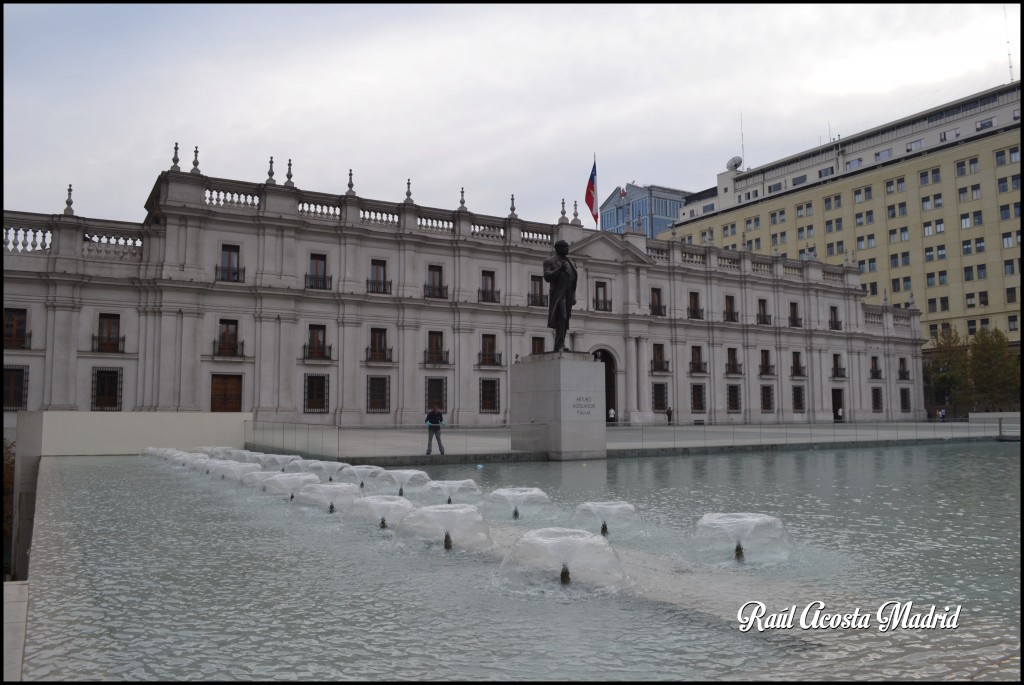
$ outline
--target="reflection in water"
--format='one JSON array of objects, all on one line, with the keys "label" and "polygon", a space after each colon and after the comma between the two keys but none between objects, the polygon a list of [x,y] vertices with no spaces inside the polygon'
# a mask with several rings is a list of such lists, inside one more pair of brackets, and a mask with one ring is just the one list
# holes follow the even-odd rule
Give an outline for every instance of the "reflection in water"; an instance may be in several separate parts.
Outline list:
[{"label": "reflection in water", "polygon": [[[636,507],[638,522],[605,538],[633,568],[666,580],[661,600],[629,589],[596,594],[576,579],[585,569],[566,564],[572,583],[506,587],[499,572],[501,556],[455,547],[450,551],[401,536],[402,512],[386,512],[388,530],[377,529],[381,513],[355,515],[279,496],[252,495],[254,487],[143,458],[44,459],[41,465],[30,573],[32,580],[24,679],[192,680],[467,679],[564,680],[1019,678],[1020,610],[1020,462],[1018,445],[981,442],[928,446],[610,460],[597,465],[554,463],[433,466],[427,470],[431,480],[474,479],[486,494],[498,488],[537,487],[552,500],[542,519],[527,505],[519,521],[502,505],[500,526],[518,536],[532,529],[567,525],[580,502],[623,501]],[[887,599],[963,607],[958,630],[880,632],[876,630],[740,632],[734,614],[745,601],[778,599],[780,608],[816,594],[872,612]],[[735,549],[720,563],[694,554],[694,523],[710,512],[759,512],[782,520],[796,547],[783,563],[735,563]],[[344,480],[357,484],[368,479],[358,472]]]}]

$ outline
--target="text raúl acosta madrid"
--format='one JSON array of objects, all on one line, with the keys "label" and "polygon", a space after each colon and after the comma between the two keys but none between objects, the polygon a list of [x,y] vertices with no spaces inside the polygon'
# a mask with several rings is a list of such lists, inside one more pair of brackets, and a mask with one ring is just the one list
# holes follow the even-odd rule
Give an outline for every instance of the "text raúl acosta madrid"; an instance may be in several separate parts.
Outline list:
[{"label": "text ra\u00fal acosta madrid", "polygon": [[750,601],[740,606],[737,616],[741,633],[754,629],[758,631],[799,628],[804,630],[819,629],[869,629],[875,625],[881,633],[899,629],[909,630],[924,629],[957,629],[961,605],[945,606],[941,609],[934,605],[926,611],[916,611],[912,602],[886,601],[875,610],[864,612],[859,607],[848,613],[833,612],[828,610],[822,601],[813,601],[800,609],[796,604],[782,611],[771,613],[762,601]]}]

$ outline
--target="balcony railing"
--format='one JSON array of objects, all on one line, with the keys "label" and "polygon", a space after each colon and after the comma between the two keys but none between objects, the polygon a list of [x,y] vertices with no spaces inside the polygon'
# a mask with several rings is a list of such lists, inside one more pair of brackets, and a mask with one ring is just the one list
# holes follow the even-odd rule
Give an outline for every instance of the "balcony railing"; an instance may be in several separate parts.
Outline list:
[{"label": "balcony railing", "polygon": [[791,367],[791,375],[794,377],[806,377],[806,367],[795,365]]},{"label": "balcony railing", "polygon": [[380,348],[366,347],[366,362],[392,362],[392,352],[393,348]]},{"label": "balcony railing", "polygon": [[660,304],[650,304],[650,314],[654,316],[666,316],[666,305]]},{"label": "balcony railing", "polygon": [[528,306],[548,306],[548,298],[546,294],[528,293]]},{"label": "balcony railing", "polygon": [[213,356],[218,357],[228,357],[237,358],[244,357],[244,341],[235,341],[213,340]]},{"label": "balcony railing", "polygon": [[657,373],[668,373],[670,370],[670,364],[669,360],[660,359],[656,359],[651,361],[651,371]]},{"label": "balcony railing", "polygon": [[332,290],[332,276],[306,274],[305,279],[305,289]]},{"label": "balcony railing", "polygon": [[114,336],[102,336],[92,335],[92,351],[104,353],[123,353],[125,346],[125,336],[116,337]]},{"label": "balcony railing", "polygon": [[595,311],[612,312],[612,300],[606,299],[594,298],[593,303],[593,307]]},{"label": "balcony railing", "polygon": [[842,331],[842,320],[829,320],[829,329],[836,331]]},{"label": "balcony railing", "polygon": [[423,291],[423,298],[448,299],[448,287],[442,285],[424,284]]},{"label": "balcony railing", "polygon": [[31,349],[31,331],[22,335],[8,336],[4,336],[4,349],[21,350]]},{"label": "balcony railing", "polygon": [[802,328],[802,317],[795,317],[791,316],[789,319],[789,326],[795,328]]},{"label": "balcony railing", "polygon": [[758,313],[756,318],[757,324],[762,325],[771,325],[772,321],[772,316],[768,314]]},{"label": "balcony railing", "polygon": [[902,381],[910,381],[910,371],[905,369],[898,370],[898,379]]},{"label": "balcony railing", "polygon": [[695,374],[707,374],[707,362],[699,361],[691,361],[689,365],[690,373]]},{"label": "balcony railing", "polygon": [[392,290],[392,280],[377,280],[367,279],[366,281],[367,293],[376,294],[391,294]]},{"label": "balcony railing", "polygon": [[449,350],[426,349],[424,352],[424,364],[435,364],[446,365],[450,364],[449,357]]},{"label": "balcony railing", "polygon": [[704,319],[704,312],[703,308],[697,308],[687,307],[687,319],[702,320]]},{"label": "balcony railing", "polygon": [[502,366],[502,354],[499,352],[482,352],[478,354],[478,366]]},{"label": "balcony railing", "polygon": [[491,303],[500,303],[501,299],[501,290],[478,289],[478,302]]},{"label": "balcony railing", "polygon": [[332,345],[313,345],[305,344],[303,347],[303,359],[308,360],[332,360]]},{"label": "balcony railing", "polygon": [[244,267],[229,267],[215,266],[215,281],[243,283],[245,280],[245,271]]},{"label": "balcony railing", "polygon": [[735,323],[738,322],[739,316],[738,311],[725,310],[723,313],[723,322],[731,322]]},{"label": "balcony railing", "polygon": [[775,376],[775,365],[771,364],[760,364],[759,367],[759,376]]},{"label": "balcony railing", "polygon": [[835,379],[846,378],[846,371],[845,367],[835,367],[832,369],[832,373],[831,377]]},{"label": "balcony railing", "polygon": [[741,363],[726,363],[725,368],[725,373],[731,375],[739,375],[743,373]]},{"label": "balcony railing", "polygon": [[882,380],[882,369],[869,369],[869,376],[871,380]]}]

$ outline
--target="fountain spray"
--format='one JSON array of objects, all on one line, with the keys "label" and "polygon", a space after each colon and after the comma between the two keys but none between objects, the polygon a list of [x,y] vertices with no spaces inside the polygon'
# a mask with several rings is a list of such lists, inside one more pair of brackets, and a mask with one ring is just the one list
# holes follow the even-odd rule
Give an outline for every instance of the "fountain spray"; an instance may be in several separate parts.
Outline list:
[{"label": "fountain spray", "polygon": [[379,528],[383,529],[387,528],[386,520],[383,516],[380,521]]},{"label": "fountain spray", "polygon": [[560,575],[561,584],[565,585],[570,584],[570,573],[567,564],[563,563]]},{"label": "fountain spray", "polygon": [[741,543],[737,542],[734,552],[735,561],[740,564],[745,563],[744,553]]},{"label": "fountain spray", "polygon": [[607,536],[609,531],[608,532],[608,527],[606,521],[602,521],[601,529],[600,531],[603,536]]},{"label": "fountain spray", "polygon": [[331,514],[335,513],[336,510],[334,505],[333,502],[331,502],[328,509],[328,513]]},{"label": "fountain spray", "polygon": [[514,519],[518,519],[519,517],[519,512],[517,506],[515,506],[513,512],[513,517]]},{"label": "fountain spray", "polygon": [[452,550],[452,541],[449,532],[445,530],[444,541],[444,550]]}]

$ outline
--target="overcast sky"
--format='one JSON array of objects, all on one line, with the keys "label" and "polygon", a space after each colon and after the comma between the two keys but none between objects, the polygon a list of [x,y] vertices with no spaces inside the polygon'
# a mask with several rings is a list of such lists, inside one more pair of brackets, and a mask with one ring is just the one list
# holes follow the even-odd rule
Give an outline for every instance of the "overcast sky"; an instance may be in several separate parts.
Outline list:
[{"label": "overcast sky", "polygon": [[296,186],[304,190],[343,194],[352,168],[356,192],[365,198],[401,202],[409,179],[416,204],[455,209],[463,186],[470,211],[505,217],[514,193],[517,215],[526,220],[555,223],[564,197],[570,218],[575,200],[585,226],[593,227],[583,197],[595,155],[600,200],[625,181],[695,191],[712,187],[728,159],[740,154],[751,168],[1001,84],[1020,79],[1020,4],[764,5],[32,5],[4,4],[4,210],[62,213],[68,184],[74,185],[74,211],[80,216],[141,222],[156,175],[170,167],[175,142],[179,143],[182,170],[190,170],[195,146],[204,175],[262,183],[273,155],[276,181],[283,184],[290,157]]}]

